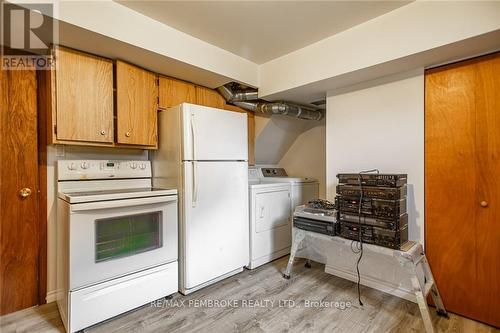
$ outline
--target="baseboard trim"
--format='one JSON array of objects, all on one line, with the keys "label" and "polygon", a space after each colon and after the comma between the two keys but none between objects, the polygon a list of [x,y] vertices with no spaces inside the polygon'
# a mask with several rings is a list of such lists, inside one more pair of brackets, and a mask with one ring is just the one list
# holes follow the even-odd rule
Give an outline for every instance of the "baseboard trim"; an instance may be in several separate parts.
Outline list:
[{"label": "baseboard trim", "polygon": [[[366,275],[361,275],[360,283],[365,286],[405,299],[412,302],[416,303],[415,295],[412,291],[395,284],[388,281],[383,280],[364,274]],[[334,275],[357,283],[357,274],[353,271],[346,270],[338,267],[334,267],[329,265],[325,265],[325,272],[329,274]]]},{"label": "baseboard trim", "polygon": [[51,291],[47,292],[46,297],[46,303],[51,303],[56,301],[57,299],[57,291],[55,290],[53,291]]}]

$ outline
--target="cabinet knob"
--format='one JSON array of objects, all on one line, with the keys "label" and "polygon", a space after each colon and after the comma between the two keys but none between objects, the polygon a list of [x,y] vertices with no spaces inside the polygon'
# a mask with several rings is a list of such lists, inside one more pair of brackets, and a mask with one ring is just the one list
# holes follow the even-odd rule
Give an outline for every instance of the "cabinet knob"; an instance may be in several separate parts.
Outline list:
[{"label": "cabinet knob", "polygon": [[131,133],[130,131],[127,131],[125,134],[126,137],[130,137]]},{"label": "cabinet knob", "polygon": [[103,129],[102,131],[101,129],[100,134],[104,136],[106,133]]},{"label": "cabinet knob", "polygon": [[24,188],[19,191],[20,198],[24,199],[30,196],[32,192],[33,191],[29,188]]},{"label": "cabinet knob", "polygon": [[486,201],[481,201],[480,203],[481,207],[485,208],[486,207],[488,206],[488,202]]}]

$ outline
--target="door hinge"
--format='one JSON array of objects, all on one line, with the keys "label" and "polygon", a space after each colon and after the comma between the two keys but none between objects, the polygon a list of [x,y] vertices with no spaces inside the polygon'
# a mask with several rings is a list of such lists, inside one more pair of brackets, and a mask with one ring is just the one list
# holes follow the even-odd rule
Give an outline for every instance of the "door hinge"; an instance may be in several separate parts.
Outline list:
[{"label": "door hinge", "polygon": [[57,134],[57,125],[54,125],[54,134]]}]

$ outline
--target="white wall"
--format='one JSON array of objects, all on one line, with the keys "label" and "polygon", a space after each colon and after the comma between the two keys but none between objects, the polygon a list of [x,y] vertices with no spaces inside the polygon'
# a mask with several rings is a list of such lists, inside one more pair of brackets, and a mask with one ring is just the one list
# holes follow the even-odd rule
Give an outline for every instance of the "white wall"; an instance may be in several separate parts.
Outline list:
[{"label": "white wall", "polygon": [[309,127],[299,135],[278,163],[278,165],[284,168],[291,175],[301,177],[309,177],[319,179],[319,198],[326,198],[326,123],[324,120],[320,122],[309,123]]},{"label": "white wall", "polygon": [[[59,44],[114,59],[121,59],[162,74],[176,77],[213,88],[234,80],[252,86],[258,86],[258,65],[246,59],[221,48],[182,32],[131,9],[115,1],[63,0],[47,0],[55,5],[52,15],[58,36],[43,36],[52,43]],[[22,1],[16,1],[22,6]]]},{"label": "white wall", "polygon": [[257,116],[255,118],[256,125],[255,154],[256,164],[261,165],[277,165],[284,168],[292,176],[317,178],[320,181],[319,192],[320,197],[325,198],[326,193],[325,170],[326,163],[325,146],[325,121],[310,121],[284,116],[275,115],[271,117]]},{"label": "white wall", "polygon": [[56,279],[56,246],[57,200],[57,181],[56,168],[57,160],[86,159],[121,160],[148,160],[148,155],[147,151],[130,149],[102,148],[70,146],[53,146],[49,145],[47,148],[47,211],[48,218],[47,225],[47,302],[55,301]]},{"label": "white wall", "polygon": [[268,165],[273,165],[277,164],[290,148],[297,138],[306,130],[308,123],[307,121],[302,120],[286,116],[273,115],[272,117],[256,115],[255,120],[255,158],[257,164]]},{"label": "white wall", "polygon": [[352,87],[350,92],[329,91],[327,103],[326,138],[326,169],[327,197],[330,201],[335,198],[336,174],[340,172],[354,172],[377,168],[382,172],[408,173],[408,195],[409,239],[424,241],[424,80],[423,71],[387,78],[382,81],[368,83],[364,86]]},{"label": "white wall", "polygon": [[[377,72],[375,77],[396,73],[472,55],[470,52],[486,52],[499,47],[498,34],[492,34],[487,41],[480,38],[474,43],[458,49],[451,46],[455,43],[500,30],[500,1],[415,1],[409,4],[315,43],[260,65],[259,97],[267,99],[298,99],[298,94],[312,95],[344,85],[343,76],[355,75],[351,79],[358,82],[366,81],[363,73],[377,66],[400,60]],[[292,89],[304,86],[304,90],[300,91]],[[479,47],[483,42],[484,48]]]}]

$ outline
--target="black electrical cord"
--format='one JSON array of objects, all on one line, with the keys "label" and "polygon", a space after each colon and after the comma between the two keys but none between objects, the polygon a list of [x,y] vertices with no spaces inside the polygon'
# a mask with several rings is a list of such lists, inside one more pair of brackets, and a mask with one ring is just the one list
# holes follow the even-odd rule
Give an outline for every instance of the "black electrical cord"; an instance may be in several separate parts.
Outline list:
[{"label": "black electrical cord", "polygon": [[[362,220],[361,222],[362,214],[361,216],[362,209],[362,205],[364,197],[362,179],[362,174],[370,173],[374,172],[379,173],[379,169],[368,170],[359,172],[358,177],[359,186],[360,192],[360,196],[358,206],[358,236],[359,248],[359,252],[352,251],[359,254],[356,266],[357,274],[357,283],[358,301],[361,307],[363,304],[361,300],[360,283],[360,276],[359,265],[361,260],[363,256],[363,250],[362,227]],[[351,247],[352,249],[352,242]]]}]

